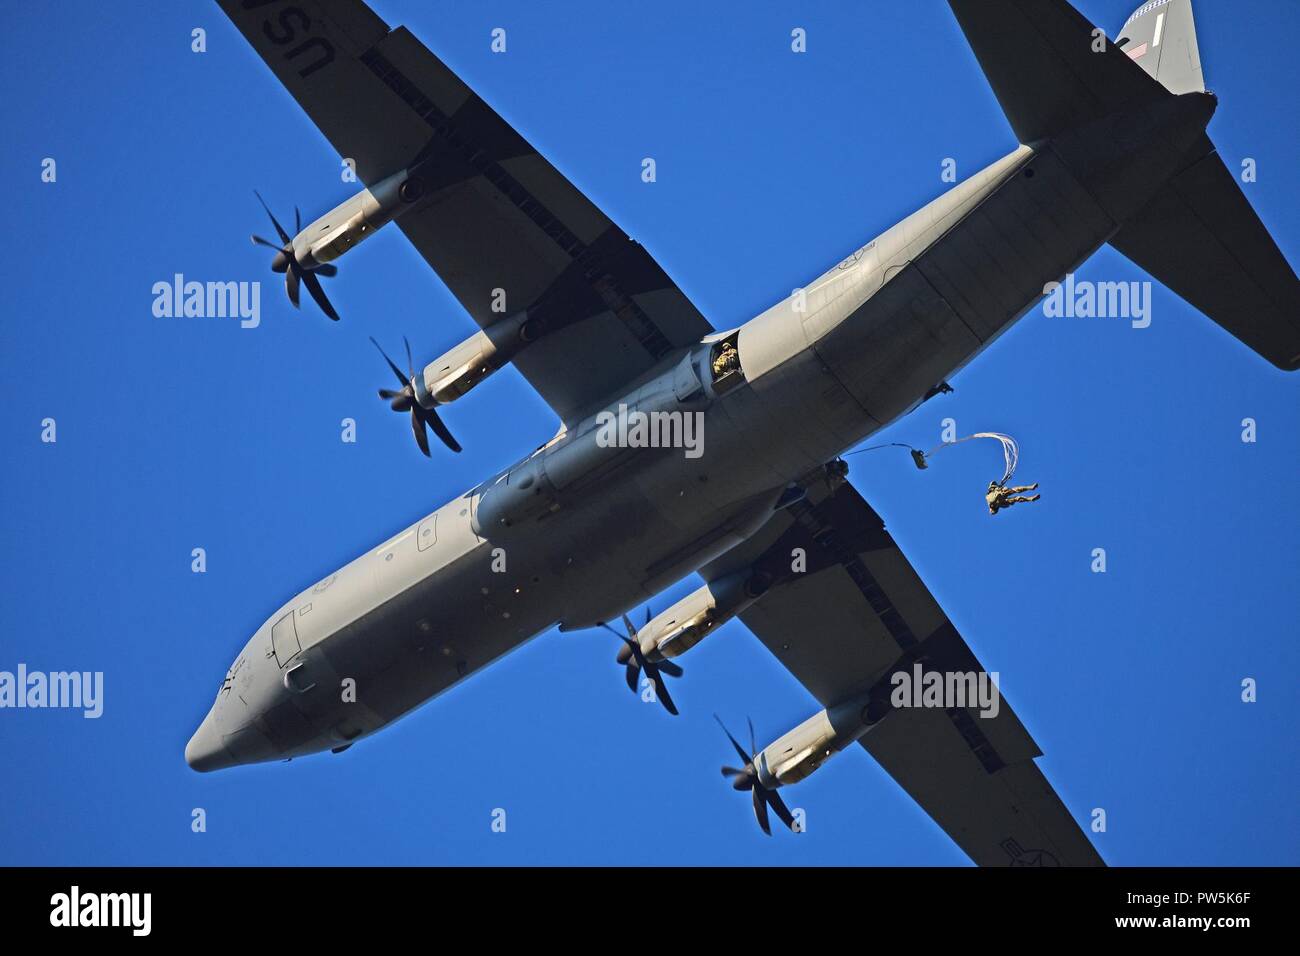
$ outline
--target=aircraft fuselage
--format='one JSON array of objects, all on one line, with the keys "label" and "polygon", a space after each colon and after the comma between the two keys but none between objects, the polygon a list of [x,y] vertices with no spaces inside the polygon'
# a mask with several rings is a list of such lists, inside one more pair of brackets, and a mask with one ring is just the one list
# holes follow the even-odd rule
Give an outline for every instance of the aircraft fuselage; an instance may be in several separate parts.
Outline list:
[{"label": "aircraft fuselage", "polygon": [[[1213,98],[1189,93],[1143,121],[1135,138],[1131,117],[1112,120],[1129,138],[1117,146],[1104,129],[1082,131],[1069,140],[1019,148],[956,186],[760,316],[672,355],[525,459],[442,507],[288,601],[249,639],[185,753],[190,765],[202,771],[341,748],[383,727],[554,624],[570,630],[610,620],[710,561],[762,527],[785,490],[818,473],[839,454],[909,411],[1033,306],[1045,289],[1090,256],[1167,176],[1210,116]],[[608,415],[638,411],[692,417],[703,449],[625,447],[609,442]],[[715,381],[714,360],[723,341],[738,349],[740,371]]]}]

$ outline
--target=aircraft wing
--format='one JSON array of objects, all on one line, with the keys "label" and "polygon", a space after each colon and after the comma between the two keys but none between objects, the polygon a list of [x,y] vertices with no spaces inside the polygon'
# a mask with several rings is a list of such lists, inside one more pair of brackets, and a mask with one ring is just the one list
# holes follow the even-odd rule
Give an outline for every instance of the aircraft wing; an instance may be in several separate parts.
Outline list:
[{"label": "aircraft wing", "polygon": [[[524,309],[557,330],[515,358],[517,368],[566,423],[596,400],[632,380],[675,349],[693,343],[713,329],[644,248],[632,240],[404,27],[392,29],[360,0],[218,0],[220,6],[342,157],[353,159],[359,180],[370,185],[422,159],[430,196],[396,222],[475,321],[484,327]],[[505,293],[505,313],[492,310],[497,289]]]},{"label": "aircraft wing", "polygon": [[[980,672],[985,670],[887,532],[880,517],[848,482],[833,490],[819,481],[805,498],[777,516],[753,538],[700,571],[707,581],[748,565],[784,580],[741,615],[741,620],[823,706],[829,707],[870,688],[888,695],[891,675],[920,661],[925,670]],[[1042,752],[1003,697],[996,717],[981,717],[979,707],[893,709],[862,738],[861,745],[978,865],[1104,865],[1101,858],[1034,761]],[[807,571],[790,574],[793,548],[805,549]]]}]

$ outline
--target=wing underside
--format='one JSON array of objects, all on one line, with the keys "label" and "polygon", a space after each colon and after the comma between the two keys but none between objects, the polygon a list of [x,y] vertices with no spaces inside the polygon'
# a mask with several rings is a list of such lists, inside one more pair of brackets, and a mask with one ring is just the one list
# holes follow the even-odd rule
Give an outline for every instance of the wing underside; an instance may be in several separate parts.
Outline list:
[{"label": "wing underside", "polygon": [[396,223],[481,328],[524,310],[553,331],[517,357],[514,364],[566,423],[670,354],[712,332],[711,326],[644,248],[630,238],[403,26],[392,30],[360,0],[296,0],[290,6],[273,0],[219,0],[220,6],[338,152],[354,161],[359,180],[369,185],[418,163],[426,197]]},{"label": "wing underside", "polygon": [[[882,520],[849,483],[832,490],[820,481],[805,499],[778,516],[752,540],[702,570],[707,581],[747,565],[787,579],[792,548],[804,548],[808,570],[779,585],[741,615],[742,621],[823,706],[831,707],[868,689],[889,689],[891,673],[921,664],[925,671],[977,673],[984,669],[885,529]],[[1100,857],[1035,763],[1041,751],[1004,698],[995,717],[981,716],[980,707],[895,708],[866,734],[860,744],[978,865],[1103,865]]]}]

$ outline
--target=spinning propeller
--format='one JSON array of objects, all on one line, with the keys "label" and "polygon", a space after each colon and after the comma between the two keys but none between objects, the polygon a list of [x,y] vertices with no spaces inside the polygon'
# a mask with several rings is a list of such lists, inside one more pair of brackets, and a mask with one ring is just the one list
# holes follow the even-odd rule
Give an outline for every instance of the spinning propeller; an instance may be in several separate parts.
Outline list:
[{"label": "spinning propeller", "polygon": [[[308,268],[298,261],[294,252],[292,240],[273,215],[260,195],[254,192],[271,221],[280,240],[279,245],[257,235],[251,236],[253,243],[275,249],[276,255],[272,261],[272,272],[285,273],[288,298],[295,307],[299,306],[299,286],[304,284],[315,302],[330,319],[337,321],[339,317],[323,291],[318,277],[334,277],[338,271],[334,265],[327,263]],[[300,214],[295,206],[295,232],[301,232]]]},{"label": "spinning propeller", "polygon": [[782,822],[794,832],[798,832],[792,814],[776,790],[765,787],[760,781],[755,763],[757,752],[752,721],[748,721],[753,756],[748,755],[715,713],[715,718],[732,744],[736,752],[744,763],[743,770],[723,765],[721,769],[722,775],[732,779],[732,787],[738,791],[751,790],[754,813],[760,827],[766,835],[771,835],[768,812],[769,805]]},{"label": "spinning propeller", "polygon": [[[627,656],[620,652],[619,658],[620,662],[626,662],[626,680],[629,687],[634,693],[638,691],[640,675],[643,670],[653,683],[658,699],[670,714],[679,715],[663,679],[663,675],[679,678],[685,673],[680,666],[669,660],[654,662],[648,661],[642,652],[637,636],[637,630],[626,614],[621,617],[628,636],[621,635],[613,628],[603,622],[601,625],[623,641],[631,654]],[[647,607],[647,624],[651,616]]]},{"label": "spinning propeller", "polygon": [[426,407],[420,400],[426,395],[422,380],[418,378],[413,367],[409,341],[404,338],[408,362],[408,374],[404,375],[401,370],[385,352],[374,338],[370,337],[371,341],[380,352],[402,386],[400,392],[382,388],[378,392],[379,397],[389,402],[392,409],[398,412],[410,411],[412,428],[417,443],[425,457],[431,457],[426,430],[427,425],[454,453],[463,450],[432,407]]}]

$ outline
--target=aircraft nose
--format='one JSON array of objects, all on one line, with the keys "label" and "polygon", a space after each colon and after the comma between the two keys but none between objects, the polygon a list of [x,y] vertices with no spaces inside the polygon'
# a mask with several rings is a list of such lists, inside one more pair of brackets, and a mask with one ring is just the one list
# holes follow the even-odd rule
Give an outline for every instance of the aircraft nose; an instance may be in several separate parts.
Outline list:
[{"label": "aircraft nose", "polygon": [[185,750],[185,760],[192,769],[201,772],[207,772],[235,765],[236,761],[223,745],[221,735],[213,725],[211,713],[204,719],[187,744]]}]

